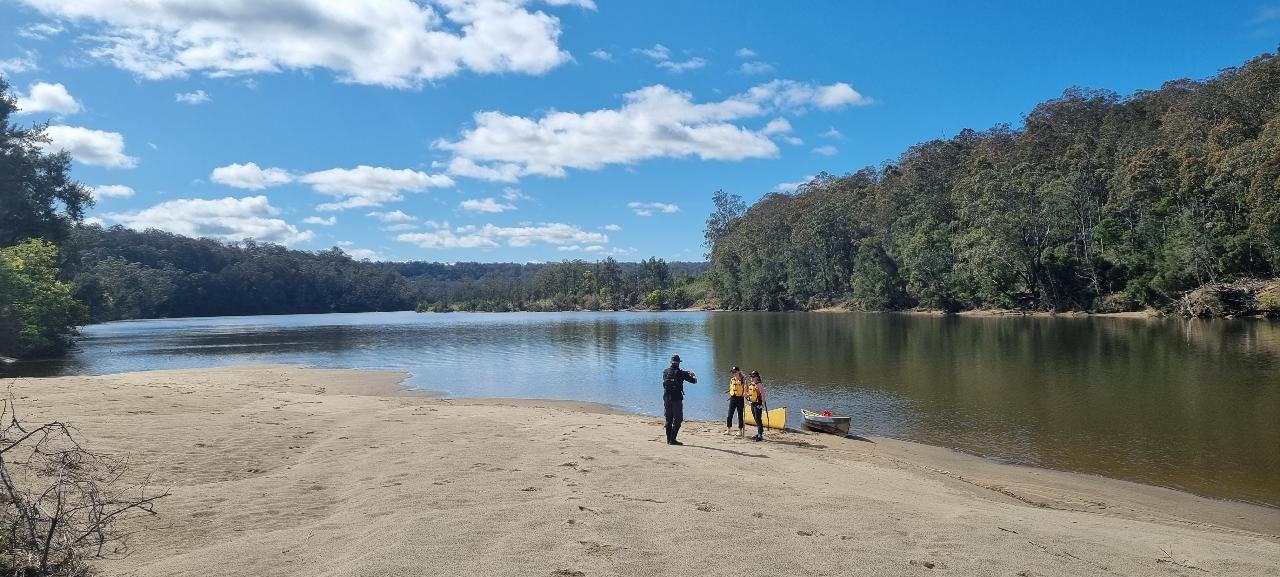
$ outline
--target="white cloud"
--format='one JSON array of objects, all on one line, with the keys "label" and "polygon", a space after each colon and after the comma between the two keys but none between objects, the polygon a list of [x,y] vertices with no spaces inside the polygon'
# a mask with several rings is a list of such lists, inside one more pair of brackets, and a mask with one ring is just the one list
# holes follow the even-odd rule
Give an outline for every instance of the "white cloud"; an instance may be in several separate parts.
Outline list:
[{"label": "white cloud", "polygon": [[601,49],[597,49],[592,51],[589,53],[591,56],[603,61],[612,61],[613,57],[611,53]]},{"label": "white cloud", "polygon": [[634,52],[641,54],[655,60],[664,61],[670,59],[670,49],[661,44],[655,44],[652,48],[639,49],[641,48],[634,49]]},{"label": "white cloud", "polygon": [[826,156],[833,156],[839,153],[836,147],[829,145],[825,145],[823,146],[817,147],[812,150],[814,153]]},{"label": "white cloud", "polygon": [[[411,88],[467,70],[485,74],[513,72],[539,75],[571,59],[557,44],[561,31],[559,19],[544,12],[527,8],[528,0],[440,0],[430,3],[407,0],[367,0],[359,3],[324,0],[293,0],[285,2],[227,2],[220,0],[85,0],[19,0],[49,17],[99,26],[79,39],[88,45],[89,55],[149,79],[178,77],[197,72],[218,76],[327,68],[345,82]],[[573,5],[594,9],[593,1],[552,0],[546,3],[554,6]]]},{"label": "white cloud", "polygon": [[841,82],[828,85],[816,85],[787,80],[776,80],[751,88],[741,97],[747,100],[763,104],[770,104],[774,109],[793,112],[801,112],[808,108],[833,109],[871,104],[872,100],[860,94],[847,83]]},{"label": "white cloud", "polygon": [[383,260],[383,257],[375,251],[368,249],[343,247],[341,250],[356,260],[370,260],[374,261]]},{"label": "white cloud", "polygon": [[577,6],[589,10],[595,11],[597,7],[594,0],[545,0],[545,3],[552,6]]},{"label": "white cloud", "polygon": [[90,191],[95,200],[111,197],[114,198],[125,198],[133,196],[136,192],[131,187],[124,185],[98,185],[100,186],[91,187]]},{"label": "white cloud", "polygon": [[489,224],[479,227],[472,225],[451,229],[440,229],[430,232],[408,233],[397,236],[397,240],[414,244],[423,248],[436,249],[471,248],[495,248],[501,246],[503,242],[512,247],[525,247],[537,243],[560,246],[581,245],[604,245],[609,241],[605,234],[585,231],[576,226],[560,223],[540,223],[536,225],[512,227],[501,227]]},{"label": "white cloud", "polygon": [[619,232],[623,229],[620,225],[614,224],[608,224],[601,227],[604,230],[612,232]]},{"label": "white cloud", "polygon": [[282,185],[294,181],[294,176],[284,169],[278,168],[261,169],[256,163],[250,162],[243,164],[233,164],[213,169],[210,178],[213,182],[236,188],[251,190],[260,190],[267,187]]},{"label": "white cloud", "polygon": [[301,231],[285,221],[276,217],[280,211],[271,205],[265,195],[240,198],[229,197],[218,199],[182,199],[164,202],[143,210],[126,213],[108,213],[106,218],[137,230],[154,228],[192,237],[204,237],[227,241],[241,240],[248,238],[287,245],[309,241],[315,235],[310,231]]},{"label": "white cloud", "polygon": [[737,161],[749,158],[768,158],[778,155],[778,147],[766,134],[737,125],[733,121],[776,113],[799,113],[811,108],[839,108],[825,93],[842,94],[847,84],[815,85],[786,80],[775,80],[718,102],[695,103],[691,94],[655,84],[623,95],[624,104],[618,109],[603,109],[582,113],[553,111],[536,118],[509,115],[498,111],[484,111],[474,114],[474,127],[463,131],[457,141],[437,140],[433,146],[454,153],[446,168],[449,174],[502,182],[514,182],[525,175],[564,177],[567,169],[594,170],[613,164],[629,165],[646,159],[696,157],[703,160]]},{"label": "white cloud", "polygon": [[332,216],[325,218],[318,216],[312,216],[304,218],[303,223],[324,226],[331,226],[336,225],[337,221],[336,216]]},{"label": "white cloud", "polygon": [[37,66],[34,54],[29,52],[24,56],[0,60],[0,74],[9,75],[36,70]]},{"label": "white cloud", "polygon": [[739,69],[742,74],[749,75],[763,75],[772,73],[776,70],[772,65],[764,62],[756,61],[742,62]]},{"label": "white cloud", "polygon": [[24,38],[36,40],[43,40],[57,35],[64,31],[62,26],[53,22],[46,22],[42,23],[35,23],[18,29],[18,35]]},{"label": "white cloud", "polygon": [[764,134],[769,135],[788,133],[792,131],[792,127],[790,123],[786,118],[778,117],[768,122],[765,127],[760,131]]},{"label": "white cloud", "polygon": [[662,61],[657,64],[658,68],[663,68],[673,72],[678,73],[702,68],[706,66],[707,61],[700,57],[694,57],[688,60],[680,62],[674,61]]},{"label": "white cloud", "polygon": [[187,93],[176,93],[175,98],[177,102],[189,104],[199,104],[208,102],[212,99],[204,90],[200,89]]},{"label": "white cloud", "polygon": [[309,184],[317,192],[336,197],[338,201],[319,205],[318,210],[338,210],[350,208],[377,207],[389,202],[403,200],[403,192],[418,192],[433,187],[451,187],[455,183],[450,177],[443,175],[433,175],[409,169],[394,169],[361,165],[351,169],[332,169],[303,175],[297,180]]},{"label": "white cloud", "polygon": [[404,223],[417,221],[416,217],[407,214],[400,210],[381,212],[375,211],[367,213],[366,216],[373,217],[384,223]]},{"label": "white cloud", "polygon": [[61,116],[74,114],[82,111],[83,107],[81,103],[71,96],[64,85],[60,83],[53,84],[41,82],[30,85],[27,95],[19,95],[16,104],[19,110],[19,114],[26,114],[48,112]]},{"label": "white cloud", "polygon": [[824,108],[835,108],[848,105],[856,105],[869,104],[870,100],[864,97],[849,85],[845,83],[837,83],[822,88],[819,92],[816,101],[819,107]]},{"label": "white cloud", "polygon": [[397,223],[381,227],[381,230],[389,232],[401,232],[411,230],[415,230],[419,228],[417,224],[409,223]]},{"label": "white cloud", "polygon": [[745,47],[737,50],[735,53],[739,58],[752,58],[758,55],[754,50]]},{"label": "white cloud", "polygon": [[676,204],[656,202],[647,203],[635,202],[629,202],[627,206],[638,216],[646,217],[651,216],[656,213],[671,214],[678,212],[680,208]]},{"label": "white cloud", "polygon": [[513,187],[504,187],[503,192],[503,198],[509,201],[532,200],[532,197]]},{"label": "white cloud", "polygon": [[[482,165],[469,158],[463,157],[455,157],[448,163],[447,172],[452,175],[501,182],[516,182],[522,174],[523,169],[520,165],[513,163],[494,163],[486,165]],[[448,148],[451,143],[439,141],[435,144],[442,148]],[[553,174],[557,176],[563,176],[562,169]]]},{"label": "white cloud", "polygon": [[641,48],[633,49],[633,52],[643,55],[655,61],[657,66],[676,73],[702,68],[706,66],[707,61],[700,57],[695,57],[680,62],[671,60],[671,50],[667,47],[661,44],[656,44],[650,48]]},{"label": "white cloud", "polygon": [[449,167],[450,174],[508,182],[525,175],[563,176],[565,168],[595,170],[609,164],[630,164],[647,158],[697,156],[704,159],[733,160],[755,157],[770,157],[777,153],[776,146],[765,137],[723,121],[758,114],[758,107],[749,103],[727,101],[719,103],[694,104],[689,94],[656,85],[627,94],[623,108],[600,110],[584,113],[553,112],[537,120],[495,112],[482,112],[475,115],[476,127],[464,132],[458,142],[438,141],[435,146],[455,153]]},{"label": "white cloud", "polygon": [[838,130],[833,127],[831,127],[826,131],[819,135],[825,138],[835,139],[839,140],[844,138],[843,134]]},{"label": "white cloud", "polygon": [[814,175],[803,177],[803,178],[796,182],[783,182],[775,185],[772,190],[778,192],[788,192],[797,190],[800,186],[813,180]]},{"label": "white cloud", "polygon": [[796,146],[802,145],[805,143],[801,138],[789,135],[785,135],[777,137],[781,140],[791,145]]},{"label": "white cloud", "polygon": [[590,245],[586,246],[578,245],[558,246],[557,251],[568,252],[580,252],[599,255],[624,255],[634,253],[634,249],[613,248],[600,245]]},{"label": "white cloud", "polygon": [[74,159],[82,164],[112,168],[135,168],[138,160],[124,153],[125,143],[122,134],[71,126],[55,125],[47,127],[46,134],[51,141],[41,145],[47,150],[67,150]]},{"label": "white cloud", "polygon": [[507,211],[516,210],[516,206],[512,204],[499,202],[489,196],[485,198],[465,200],[459,204],[459,208],[466,211],[481,213],[499,213]]}]

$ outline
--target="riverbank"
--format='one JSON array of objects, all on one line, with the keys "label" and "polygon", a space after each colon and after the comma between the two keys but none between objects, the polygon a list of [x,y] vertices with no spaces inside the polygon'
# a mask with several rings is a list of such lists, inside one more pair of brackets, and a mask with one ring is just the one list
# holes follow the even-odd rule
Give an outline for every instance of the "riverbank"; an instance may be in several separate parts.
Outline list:
[{"label": "riverbank", "polygon": [[938,309],[909,309],[897,311],[862,311],[842,306],[832,306],[811,310],[817,313],[871,313],[920,315],[929,316],[992,317],[1031,317],[1084,318],[1089,317],[1112,318],[1136,318],[1140,319],[1159,318],[1166,315],[1157,310],[1151,309],[1136,311],[1108,312],[1069,311],[1060,312],[1013,309],[974,309],[955,312],[949,312]]},{"label": "riverbank", "polygon": [[965,575],[1143,575],[1200,574],[1189,565],[1220,575],[1276,575],[1280,562],[1280,511],[1108,479],[995,463],[932,447],[873,437],[870,442],[796,433],[777,434],[764,444],[722,435],[716,423],[689,422],[682,434],[684,448],[664,445],[658,420],[584,403],[434,398],[400,391],[402,374],[267,366],[19,380],[15,386],[24,414],[74,422],[92,447],[129,458],[174,494],[158,506],[161,515],[133,540],[132,556],[100,564],[107,575],[344,575],[431,574],[529,575],[796,574],[801,566],[816,574],[922,575],[942,569]]}]

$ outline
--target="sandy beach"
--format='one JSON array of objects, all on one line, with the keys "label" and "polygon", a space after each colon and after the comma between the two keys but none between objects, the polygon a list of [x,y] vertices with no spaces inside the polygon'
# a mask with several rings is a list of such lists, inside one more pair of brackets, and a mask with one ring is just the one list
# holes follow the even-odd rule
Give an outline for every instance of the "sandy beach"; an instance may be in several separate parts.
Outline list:
[{"label": "sandy beach", "polygon": [[401,392],[403,374],[261,366],[12,381],[27,419],[59,419],[76,424],[89,446],[131,460],[137,472],[153,472],[153,484],[173,491],[131,543],[131,556],[97,564],[105,575],[385,576],[392,575],[976,575],[980,576],[1119,575],[1280,575],[1280,510],[1224,501],[1110,479],[995,463],[939,448],[879,438],[857,440],[805,433],[773,434],[765,444],[723,435],[717,422],[686,422],[682,448],[665,445],[659,420],[584,403],[440,398]]}]

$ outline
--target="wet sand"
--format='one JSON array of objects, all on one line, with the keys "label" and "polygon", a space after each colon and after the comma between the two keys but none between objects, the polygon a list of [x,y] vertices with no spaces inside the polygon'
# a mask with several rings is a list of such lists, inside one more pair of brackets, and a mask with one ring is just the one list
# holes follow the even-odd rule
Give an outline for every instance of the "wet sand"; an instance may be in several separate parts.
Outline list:
[{"label": "wet sand", "polygon": [[996,463],[939,448],[882,438],[859,440],[804,433],[773,434],[765,444],[722,435],[719,423],[687,422],[678,448],[665,445],[659,419],[616,412],[588,403],[440,398],[402,392],[398,373],[262,366],[18,380],[13,385],[24,415],[73,422],[91,447],[131,459],[137,472],[152,472],[153,484],[173,491],[131,543],[130,557],[98,563],[106,575],[380,575],[994,575],[1280,575],[1280,510],[1217,500],[1117,480]]}]

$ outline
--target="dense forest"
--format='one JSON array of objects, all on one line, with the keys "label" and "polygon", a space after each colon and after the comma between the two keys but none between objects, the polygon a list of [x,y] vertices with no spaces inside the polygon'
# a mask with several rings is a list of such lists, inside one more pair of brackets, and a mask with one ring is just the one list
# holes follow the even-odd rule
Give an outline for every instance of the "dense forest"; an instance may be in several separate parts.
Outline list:
[{"label": "dense forest", "polygon": [[823,174],[791,194],[769,194],[748,208],[738,197],[719,192],[706,232],[712,265],[708,280],[723,307],[738,309],[801,309],[841,303],[868,310],[1014,308],[1054,311],[1113,311],[1152,307],[1167,310],[1184,292],[1202,285],[1238,279],[1275,277],[1280,271],[1280,57],[1266,54],[1202,81],[1179,80],[1125,97],[1103,90],[1069,89],[1061,97],[1036,106],[1018,128],[1002,125],[913,146],[894,161],[841,176]]}]

